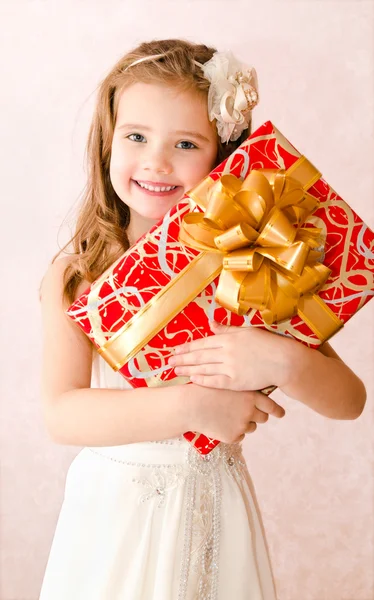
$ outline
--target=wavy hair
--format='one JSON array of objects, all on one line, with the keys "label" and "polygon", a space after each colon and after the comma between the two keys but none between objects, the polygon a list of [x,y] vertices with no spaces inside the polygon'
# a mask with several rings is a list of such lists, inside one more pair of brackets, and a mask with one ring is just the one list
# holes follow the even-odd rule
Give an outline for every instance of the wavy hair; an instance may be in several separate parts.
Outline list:
[{"label": "wavy hair", "polygon": [[[79,284],[83,281],[93,282],[130,247],[126,231],[130,221],[130,209],[118,196],[112,186],[109,173],[112,140],[120,96],[125,88],[135,82],[158,83],[165,83],[184,90],[191,90],[208,97],[209,82],[203,75],[202,71],[193,61],[204,63],[211,59],[216,49],[178,39],[168,39],[143,43],[123,56],[111,70],[99,86],[97,101],[89,133],[86,151],[88,177],[73,236],[65,246],[57,253],[52,262],[62,253],[69,248],[73,250],[71,260],[65,270],[63,294],[65,301],[73,302]],[[217,134],[218,150],[215,165],[217,165],[234,151],[246,138],[250,134],[250,130],[245,130],[237,141],[223,144]],[[164,54],[159,58],[142,62],[125,71],[126,67],[138,59],[157,54]]]}]

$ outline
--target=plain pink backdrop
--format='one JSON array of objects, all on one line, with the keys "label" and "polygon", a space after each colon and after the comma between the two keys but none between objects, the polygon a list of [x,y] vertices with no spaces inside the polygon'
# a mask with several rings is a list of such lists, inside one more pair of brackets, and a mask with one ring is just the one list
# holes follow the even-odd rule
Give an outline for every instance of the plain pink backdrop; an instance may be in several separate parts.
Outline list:
[{"label": "plain pink backdrop", "polygon": [[[63,494],[66,470],[80,448],[55,446],[45,433],[40,406],[41,333],[38,285],[51,257],[68,236],[68,227],[58,228],[84,186],[83,156],[96,85],[116,60],[138,42],[154,38],[181,37],[214,45],[221,50],[230,49],[258,70],[261,102],[254,115],[254,127],[269,119],[323,172],[323,176],[373,229],[374,225],[373,202],[373,62],[374,4],[370,1],[305,1],[193,0],[57,2],[34,0],[13,2],[4,0],[0,4],[2,107],[1,165],[3,258],[1,264],[2,365],[1,382],[1,519],[0,600],[37,600]],[[373,302],[364,308],[331,343],[335,349],[367,385],[368,401],[363,415],[356,421],[332,421],[277,393],[275,398],[286,407],[287,415],[282,421],[273,419],[245,439],[245,453],[262,508],[280,600],[370,600],[374,599],[373,554]]]}]

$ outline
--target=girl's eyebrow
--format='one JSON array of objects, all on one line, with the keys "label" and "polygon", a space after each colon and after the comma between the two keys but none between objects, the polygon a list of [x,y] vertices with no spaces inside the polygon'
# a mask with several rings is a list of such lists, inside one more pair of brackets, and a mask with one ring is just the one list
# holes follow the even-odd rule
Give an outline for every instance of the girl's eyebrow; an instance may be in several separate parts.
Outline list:
[{"label": "girl's eyebrow", "polygon": [[187,137],[191,136],[199,139],[203,141],[210,142],[210,141],[207,137],[196,131],[182,130],[178,130],[174,132],[179,135],[186,135]]},{"label": "girl's eyebrow", "polygon": [[[172,133],[179,135],[191,136],[206,142],[211,142],[208,138],[199,132],[195,131],[185,130],[177,130]],[[150,127],[137,123],[124,123],[115,128],[118,130],[127,129],[141,129],[145,131],[151,131]]]},{"label": "girl's eyebrow", "polygon": [[131,129],[135,129],[137,128],[149,131],[151,128],[147,126],[141,124],[133,123],[124,123],[120,125],[115,128],[120,130],[128,128]]}]

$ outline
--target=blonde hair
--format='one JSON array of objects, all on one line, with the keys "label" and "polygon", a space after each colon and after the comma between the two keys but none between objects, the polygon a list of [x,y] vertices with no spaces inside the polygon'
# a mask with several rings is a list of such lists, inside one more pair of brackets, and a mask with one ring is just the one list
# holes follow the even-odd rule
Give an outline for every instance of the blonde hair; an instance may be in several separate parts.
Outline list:
[{"label": "blonde hair", "polygon": [[[212,56],[217,49],[177,39],[169,39],[143,43],[122,57],[112,69],[99,86],[97,102],[90,129],[87,146],[88,178],[73,237],[54,257],[52,262],[70,246],[73,250],[73,258],[65,269],[63,294],[66,301],[73,302],[79,284],[85,280],[92,282],[98,277],[130,247],[126,231],[130,221],[130,209],[117,195],[112,186],[109,173],[112,140],[120,96],[125,88],[136,81],[166,83],[184,90],[192,90],[207,97],[210,84],[194,61],[205,64]],[[245,130],[237,141],[223,145],[217,133],[218,145],[216,166],[236,149],[249,134],[250,130]],[[128,66],[138,59],[157,54],[164,55],[147,61],[142,61],[126,70]]]}]

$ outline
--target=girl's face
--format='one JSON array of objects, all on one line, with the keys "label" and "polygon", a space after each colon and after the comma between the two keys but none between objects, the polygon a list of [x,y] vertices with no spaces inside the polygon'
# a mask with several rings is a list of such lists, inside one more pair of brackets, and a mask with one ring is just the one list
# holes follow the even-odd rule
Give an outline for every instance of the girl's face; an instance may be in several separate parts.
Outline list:
[{"label": "girl's face", "polygon": [[119,197],[129,206],[131,214],[130,231],[135,239],[130,240],[131,244],[155,223],[213,168],[217,153],[217,135],[208,118],[206,100],[191,91],[181,91],[170,86],[137,82],[125,90],[120,98],[111,151],[110,176],[113,187]]}]

